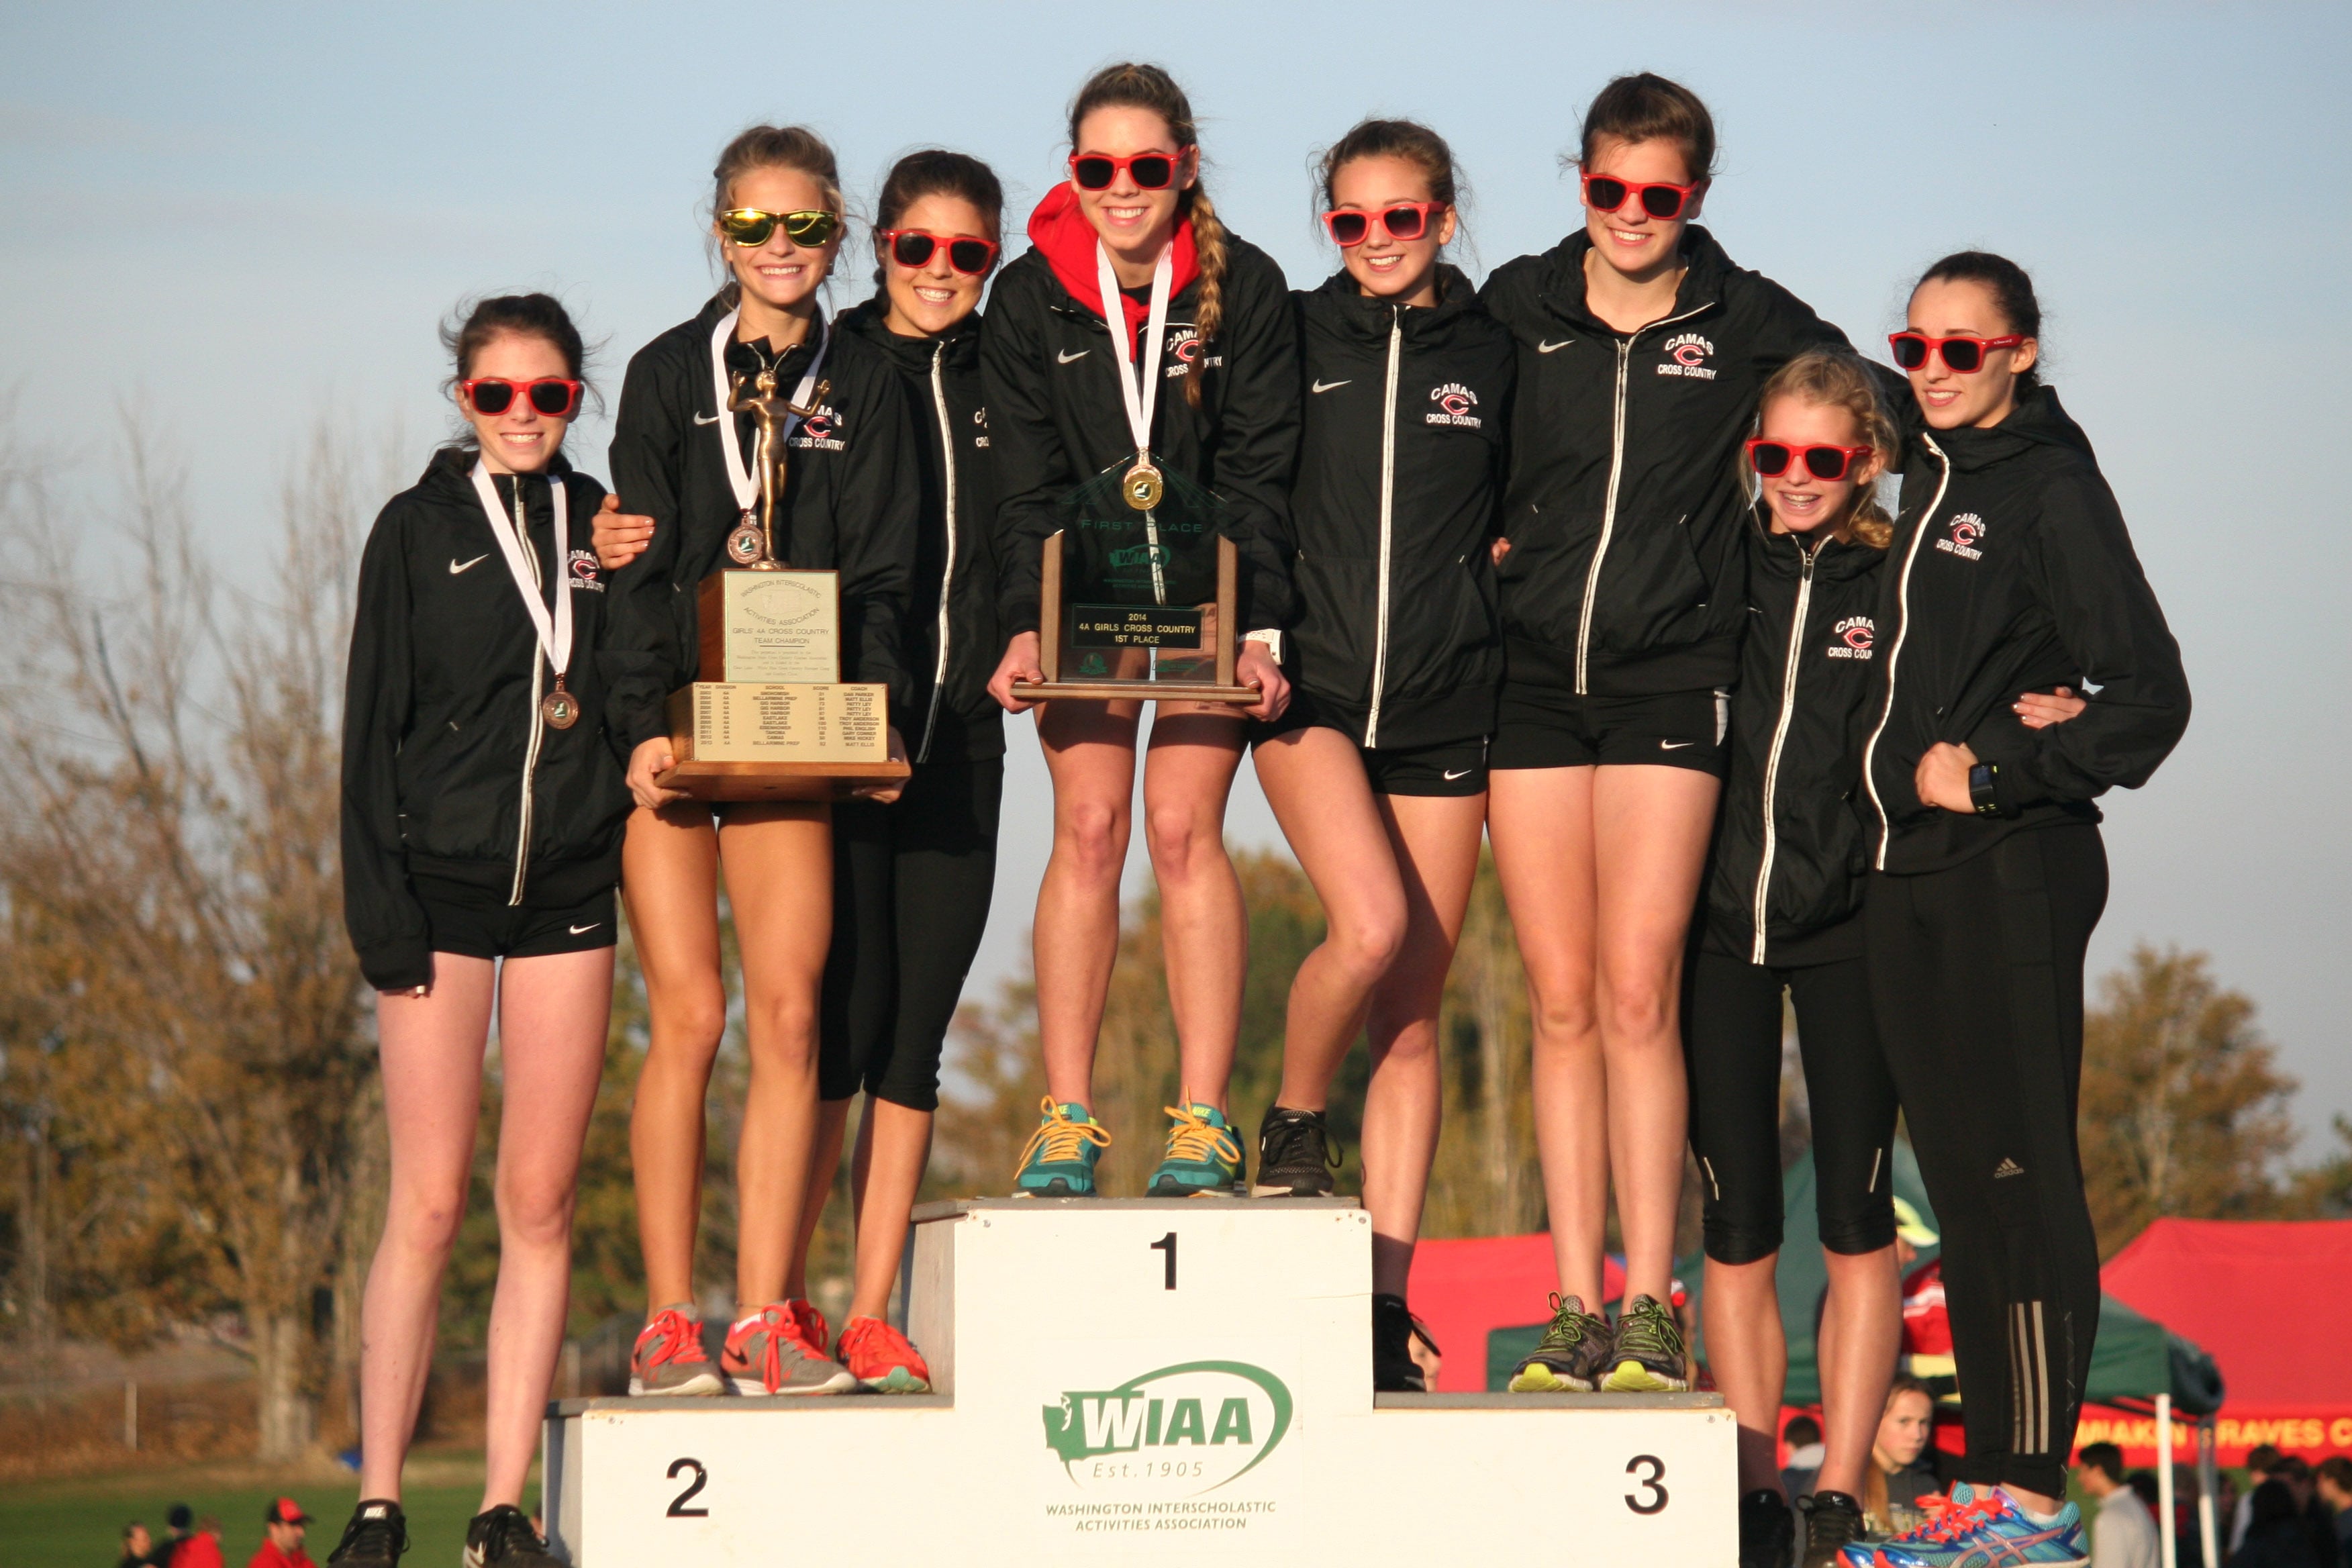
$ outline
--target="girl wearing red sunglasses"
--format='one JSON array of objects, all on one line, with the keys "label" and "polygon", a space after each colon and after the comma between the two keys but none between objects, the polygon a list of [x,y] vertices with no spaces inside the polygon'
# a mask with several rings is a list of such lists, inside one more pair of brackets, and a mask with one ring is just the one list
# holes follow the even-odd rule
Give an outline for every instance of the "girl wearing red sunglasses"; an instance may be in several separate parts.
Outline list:
[{"label": "girl wearing red sunglasses", "polygon": [[[982,332],[982,363],[1000,488],[1001,633],[1008,638],[989,689],[1008,710],[1026,710],[1012,685],[1040,679],[1037,626],[1042,548],[1069,492],[1147,445],[1160,467],[1216,494],[1244,563],[1240,680],[1264,693],[1246,713],[1271,719],[1289,696],[1275,649],[1287,592],[1285,514],[1298,416],[1296,349],[1287,291],[1273,260],[1224,229],[1200,183],[1197,130],[1182,89],[1158,66],[1122,64],[1097,73],[1071,106],[1069,179],[1046,196],[1028,221],[1034,249],[1003,269]],[[1223,845],[1223,806],[1245,738],[1233,707],[1160,700],[1149,742],[1144,783],[1148,837],[1160,900],[1181,1064],[1165,1156],[1148,1179],[1151,1191],[1178,1194],[1229,1188],[1240,1179],[1241,1149],[1225,1112],[1246,963],[1245,920],[1238,881]],[[1039,1017],[1049,1101],[1016,1181],[1022,1192],[1092,1194],[1096,1159],[1111,1136],[1093,1117],[1095,1049],[1119,935],[1119,889],[1139,752],[1139,702],[1056,700],[1039,711],[1038,733],[1055,784],[1055,837],[1034,921]],[[1152,425],[1139,440],[1119,381],[1130,359],[1153,379]],[[1163,339],[1139,339],[1155,309],[1167,321]]]},{"label": "girl wearing red sunglasses", "polygon": [[[1663,1391],[1686,1387],[1685,1347],[1667,1303],[1684,1152],[1685,1093],[1677,1016],[1684,949],[1717,798],[1745,613],[1737,592],[1744,500],[1736,472],[1762,380],[1797,353],[1844,340],[1781,289],[1736,266],[1696,220],[1706,198],[1716,139],[1706,106],[1680,85],[1646,74],[1612,81],[1585,114],[1579,161],[1585,225],[1549,253],[1508,263],[1485,287],[1486,307],[1518,340],[1517,411],[1499,574],[1508,667],[1491,755],[1490,837],[1531,989],[1536,1119],[1562,1299],[1544,1342],[1514,1373],[1513,1389]],[[1605,1226],[1612,1186],[1626,1252],[1627,1305],[1614,1326],[1600,1313]]]}]

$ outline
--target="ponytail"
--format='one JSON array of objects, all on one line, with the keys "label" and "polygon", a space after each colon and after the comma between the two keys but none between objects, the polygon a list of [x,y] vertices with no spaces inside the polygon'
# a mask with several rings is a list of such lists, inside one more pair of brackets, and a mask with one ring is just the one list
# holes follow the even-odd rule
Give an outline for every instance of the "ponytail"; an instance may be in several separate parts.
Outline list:
[{"label": "ponytail", "polygon": [[[1194,321],[1197,337],[1204,344],[1215,338],[1223,321],[1223,284],[1228,263],[1227,233],[1207,194],[1197,181],[1189,194],[1189,213],[1193,227],[1201,285]],[[1184,391],[1188,405],[1197,410],[1201,405],[1202,374],[1191,374],[1184,379]]]}]

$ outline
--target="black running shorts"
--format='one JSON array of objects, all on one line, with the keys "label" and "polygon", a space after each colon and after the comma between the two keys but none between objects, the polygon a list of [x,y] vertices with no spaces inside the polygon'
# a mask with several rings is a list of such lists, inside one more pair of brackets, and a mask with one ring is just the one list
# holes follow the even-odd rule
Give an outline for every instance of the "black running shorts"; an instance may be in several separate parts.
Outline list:
[{"label": "black running shorts", "polygon": [[[1391,748],[1358,748],[1372,792],[1380,795],[1433,797],[1465,797],[1484,794],[1487,787],[1487,739],[1480,736],[1415,747]],[[1346,726],[1329,721],[1304,694],[1298,694],[1281,717],[1270,722],[1252,721],[1249,733],[1253,746],[1308,727],[1322,727],[1349,736]]]},{"label": "black running shorts", "polygon": [[615,889],[609,886],[580,902],[562,909],[509,905],[489,890],[457,882],[420,877],[414,879],[416,893],[425,909],[433,951],[486,959],[531,957],[607,948],[616,945]]},{"label": "black running shorts", "polygon": [[1488,765],[1496,770],[1649,764],[1683,767],[1721,778],[1727,768],[1728,693],[1717,688],[1627,697],[1578,696],[1559,686],[1507,680],[1502,692],[1497,729],[1488,753]]}]

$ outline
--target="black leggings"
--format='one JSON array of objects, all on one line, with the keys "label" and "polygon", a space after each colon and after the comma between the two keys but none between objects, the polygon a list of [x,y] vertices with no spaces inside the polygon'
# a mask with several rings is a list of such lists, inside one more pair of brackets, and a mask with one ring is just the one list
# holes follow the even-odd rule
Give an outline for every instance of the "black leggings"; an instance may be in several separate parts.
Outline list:
[{"label": "black leggings", "polygon": [[1795,967],[1762,966],[1700,948],[1687,964],[1683,1021],[1690,1087],[1689,1137],[1700,1167],[1706,1254],[1721,1264],[1748,1264],[1778,1251],[1784,1238],[1779,1117],[1784,987],[1793,1003],[1811,1110],[1820,1236],[1825,1248],[1843,1254],[1870,1253],[1893,1243],[1895,1233],[1890,1150],[1896,1111],[1895,1091],[1873,1024],[1866,969],[1861,957]]},{"label": "black leggings", "polygon": [[2071,825],[2013,833],[1978,856],[1942,871],[1872,875],[1864,915],[1874,1009],[1942,1239],[1942,1270],[1968,1444],[1958,1479],[2061,1496],[2101,1308],[2098,1250],[2083,1189],[2075,1123],[2082,1055],[2084,949],[2107,898],[2107,863],[2096,827]]},{"label": "black leggings", "polygon": [[834,805],[835,919],[822,994],[819,1086],[823,1100],[845,1100],[860,1091],[917,1110],[936,1110],[942,1045],[986,925],[992,890],[1003,768],[1002,757],[919,763],[899,800],[887,805],[860,800]]}]

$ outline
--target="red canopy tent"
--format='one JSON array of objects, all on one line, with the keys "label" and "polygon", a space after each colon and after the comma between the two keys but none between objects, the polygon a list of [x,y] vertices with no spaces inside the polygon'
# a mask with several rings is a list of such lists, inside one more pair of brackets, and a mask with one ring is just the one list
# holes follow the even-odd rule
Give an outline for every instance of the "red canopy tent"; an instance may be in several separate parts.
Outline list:
[{"label": "red canopy tent", "polygon": [[[1487,1385],[1487,1335],[1493,1330],[1540,1321],[1549,1318],[1549,1294],[1559,1288],[1549,1234],[1538,1234],[1502,1237],[1421,1241],[1414,1250],[1410,1302],[1441,1348],[1443,1361],[1435,1392],[1484,1392]],[[1611,1300],[1622,1294],[1625,1285],[1622,1267],[1614,1258],[1604,1259],[1604,1295]]]},{"label": "red canopy tent", "polygon": [[[2242,1463],[2247,1450],[2264,1442],[2315,1460],[2332,1453],[2352,1454],[2352,1222],[2236,1222],[2158,1219],[2105,1266],[2101,1280],[2106,1293],[2200,1345],[2219,1364],[2226,1388],[2216,1436],[2221,1464]],[[2086,1411],[2077,1442],[2113,1440],[2127,1449],[2154,1450],[2151,1418],[2121,1412]],[[2188,1431],[2183,1426],[2176,1440],[2185,1449]]]}]

